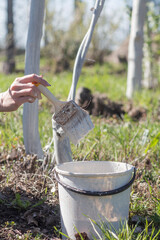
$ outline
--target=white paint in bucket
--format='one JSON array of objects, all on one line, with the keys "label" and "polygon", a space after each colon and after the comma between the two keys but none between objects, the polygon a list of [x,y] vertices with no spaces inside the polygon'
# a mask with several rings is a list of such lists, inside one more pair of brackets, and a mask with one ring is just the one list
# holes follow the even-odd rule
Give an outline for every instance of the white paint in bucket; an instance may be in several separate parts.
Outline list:
[{"label": "white paint in bucket", "polygon": [[[97,222],[103,221],[107,223],[108,220],[116,230],[119,230],[121,223],[124,223],[128,219],[130,196],[130,187],[134,180],[135,174],[133,175],[135,168],[131,165],[119,162],[101,161],[88,161],[84,162],[69,162],[61,164],[55,167],[55,174],[56,178],[59,183],[58,186],[60,206],[61,216],[61,222],[62,232],[72,239],[75,239],[76,227],[80,233],[85,232],[91,240],[93,233],[97,238],[97,235],[94,229],[86,215]],[[86,191],[95,194],[95,192],[104,192],[111,193],[111,195],[101,196],[91,196],[83,194]],[[114,190],[120,188],[122,187],[121,191],[115,194]],[[103,234],[96,228],[100,235]],[[82,189],[82,194],[78,191]],[[71,188],[71,191],[67,188]],[[123,186],[127,185],[126,188]]]}]

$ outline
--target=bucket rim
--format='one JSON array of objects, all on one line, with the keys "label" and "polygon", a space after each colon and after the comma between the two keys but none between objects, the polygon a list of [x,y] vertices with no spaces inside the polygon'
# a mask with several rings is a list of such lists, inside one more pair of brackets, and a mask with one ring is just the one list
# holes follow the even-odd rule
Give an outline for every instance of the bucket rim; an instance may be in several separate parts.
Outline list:
[{"label": "bucket rim", "polygon": [[[126,163],[122,162],[104,161],[77,161],[75,162],[68,162],[60,164],[55,167],[55,171],[59,174],[63,176],[64,174],[64,176],[81,177],[114,177],[123,175],[123,176],[128,174],[129,173],[134,171],[135,167],[133,165]],[[72,172],[65,170],[59,168],[65,165],[83,164],[90,164],[94,162],[96,164],[104,162],[106,163],[119,164],[124,165],[124,164],[128,166],[130,169],[123,171],[118,172],[98,173],[78,173]]]}]

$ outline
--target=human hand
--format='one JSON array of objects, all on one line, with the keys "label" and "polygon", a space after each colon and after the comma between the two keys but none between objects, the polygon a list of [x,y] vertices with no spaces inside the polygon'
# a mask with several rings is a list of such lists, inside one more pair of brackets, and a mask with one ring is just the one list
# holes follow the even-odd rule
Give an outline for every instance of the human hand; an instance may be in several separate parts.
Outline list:
[{"label": "human hand", "polygon": [[39,76],[35,74],[30,74],[32,75],[27,75],[22,77],[16,78],[7,91],[0,94],[0,112],[8,112],[17,110],[22,104],[27,102],[32,103],[37,99],[35,98],[41,99],[41,94],[37,87],[33,84],[38,83],[39,83],[47,87],[48,86],[50,86],[50,84],[40,76]]}]

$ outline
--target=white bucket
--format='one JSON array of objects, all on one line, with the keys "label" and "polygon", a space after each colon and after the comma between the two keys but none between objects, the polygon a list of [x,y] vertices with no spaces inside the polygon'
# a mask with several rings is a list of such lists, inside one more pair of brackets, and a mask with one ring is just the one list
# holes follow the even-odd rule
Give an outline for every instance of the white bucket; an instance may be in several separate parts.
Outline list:
[{"label": "white bucket", "polygon": [[[75,239],[75,234],[78,230],[80,233],[85,232],[90,239],[92,239],[92,234],[97,237],[95,230],[89,219],[90,218],[94,220],[98,223],[102,221],[107,223],[109,220],[108,228],[110,228],[110,224],[117,230],[119,230],[121,225],[128,219],[130,196],[130,189],[135,177],[135,168],[131,165],[119,162],[101,161],[88,161],[84,162],[70,162],[64,163],[55,167],[55,177],[58,182],[59,199],[60,203],[62,233],[64,233],[72,239]],[[101,231],[96,228],[96,230],[101,235]],[[64,240],[66,238],[62,236]]]}]

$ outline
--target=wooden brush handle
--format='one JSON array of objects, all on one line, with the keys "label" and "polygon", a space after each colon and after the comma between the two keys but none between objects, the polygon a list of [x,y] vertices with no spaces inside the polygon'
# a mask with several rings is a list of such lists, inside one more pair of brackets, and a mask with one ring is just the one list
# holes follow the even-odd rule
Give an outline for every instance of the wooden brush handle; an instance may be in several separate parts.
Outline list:
[{"label": "wooden brush handle", "polygon": [[62,107],[66,105],[67,102],[64,102],[59,100],[50,92],[48,88],[40,84],[37,84],[33,83],[40,91],[44,96],[46,96],[49,101],[53,104],[54,108],[54,112],[56,113],[61,110]]},{"label": "wooden brush handle", "polygon": [[50,100],[55,107],[58,103],[59,106],[60,104],[62,102],[57,99],[56,98],[50,91],[48,88],[40,84],[40,85],[37,86],[37,87],[43,95],[47,97],[49,101]]}]

